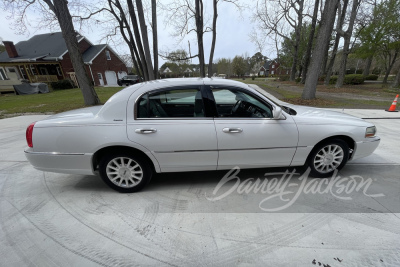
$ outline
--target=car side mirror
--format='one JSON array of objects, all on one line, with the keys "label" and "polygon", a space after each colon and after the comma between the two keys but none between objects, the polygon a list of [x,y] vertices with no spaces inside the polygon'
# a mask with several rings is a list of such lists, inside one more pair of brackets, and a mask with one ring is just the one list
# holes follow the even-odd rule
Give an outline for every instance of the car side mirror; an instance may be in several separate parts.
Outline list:
[{"label": "car side mirror", "polygon": [[278,106],[275,106],[273,110],[273,119],[277,120],[284,119],[285,119],[285,117],[282,112],[282,108]]}]

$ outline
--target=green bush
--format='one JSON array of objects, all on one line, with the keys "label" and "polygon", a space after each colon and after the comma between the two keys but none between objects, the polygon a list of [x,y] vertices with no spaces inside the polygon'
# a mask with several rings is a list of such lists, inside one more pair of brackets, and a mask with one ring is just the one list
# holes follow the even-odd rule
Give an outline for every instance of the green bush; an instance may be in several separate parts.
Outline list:
[{"label": "green bush", "polygon": [[73,82],[72,81],[68,79],[63,79],[65,80],[60,80],[56,82],[53,82],[50,84],[53,90],[59,90],[70,89],[74,88]]},{"label": "green bush", "polygon": [[250,77],[253,79],[251,80],[255,80],[255,76]]},{"label": "green bush", "polygon": [[379,76],[377,75],[372,74],[368,75],[364,77],[366,81],[367,80],[377,80]]},{"label": "green bush", "polygon": [[291,76],[285,75],[283,75],[279,77],[279,80],[282,81],[289,81],[290,77]]},{"label": "green bush", "polygon": [[301,82],[301,78],[299,77],[295,79],[295,81],[296,83],[300,83]]},{"label": "green bush", "polygon": [[360,74],[348,74],[350,75],[345,75],[344,81],[344,85],[345,84],[355,85],[364,83],[364,76]]},{"label": "green bush", "polygon": [[[360,84],[364,83],[364,76],[360,74],[348,74],[350,75],[345,75],[344,82],[345,85],[353,85]],[[329,83],[330,84],[336,84],[338,77],[339,76],[331,76]]]},{"label": "green bush", "polygon": [[337,80],[338,77],[336,76],[331,76],[329,82],[329,84],[336,84]]}]

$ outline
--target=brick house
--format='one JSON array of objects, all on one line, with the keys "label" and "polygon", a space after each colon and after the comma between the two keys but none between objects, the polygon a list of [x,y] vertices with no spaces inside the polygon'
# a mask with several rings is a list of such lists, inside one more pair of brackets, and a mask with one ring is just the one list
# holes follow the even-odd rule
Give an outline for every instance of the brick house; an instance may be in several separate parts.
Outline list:
[{"label": "brick house", "polygon": [[266,60],[264,64],[260,69],[258,74],[259,76],[263,76],[280,75],[290,75],[290,69],[283,66],[276,60]]},{"label": "brick house", "polygon": [[[20,42],[14,45],[11,41],[3,41],[6,50],[0,54],[0,90],[13,90],[12,85],[20,84],[22,80],[27,80],[31,83],[40,82],[48,83],[64,79],[70,79],[77,84],[75,75],[67,48],[61,32],[36,35],[28,40]],[[88,76],[96,86],[111,85],[117,85],[117,79],[121,78],[127,74],[127,67],[120,57],[106,44],[93,45],[87,38],[77,33],[78,42]]]}]

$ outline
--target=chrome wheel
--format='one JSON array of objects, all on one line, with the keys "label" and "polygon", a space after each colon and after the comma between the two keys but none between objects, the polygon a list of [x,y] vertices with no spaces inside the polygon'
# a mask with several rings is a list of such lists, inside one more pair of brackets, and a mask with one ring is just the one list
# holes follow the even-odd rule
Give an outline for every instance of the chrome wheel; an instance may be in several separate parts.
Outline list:
[{"label": "chrome wheel", "polygon": [[130,188],[135,186],[141,182],[143,178],[143,170],[141,166],[134,160],[130,158],[124,157],[117,157],[111,160],[110,160],[106,167],[106,174],[108,178],[111,182],[119,187]]},{"label": "chrome wheel", "polygon": [[343,161],[344,157],[344,151],[342,147],[338,145],[334,144],[330,144],[323,147],[317,152],[313,160],[313,164],[315,169],[316,170],[320,173],[329,173],[335,170],[340,166]]}]

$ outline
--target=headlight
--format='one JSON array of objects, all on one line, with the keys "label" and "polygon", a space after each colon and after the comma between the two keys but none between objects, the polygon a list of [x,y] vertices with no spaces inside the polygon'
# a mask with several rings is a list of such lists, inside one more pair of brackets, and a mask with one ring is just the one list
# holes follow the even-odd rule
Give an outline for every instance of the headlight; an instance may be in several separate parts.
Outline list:
[{"label": "headlight", "polygon": [[374,137],[377,131],[375,126],[370,127],[366,128],[365,137],[366,138]]}]

